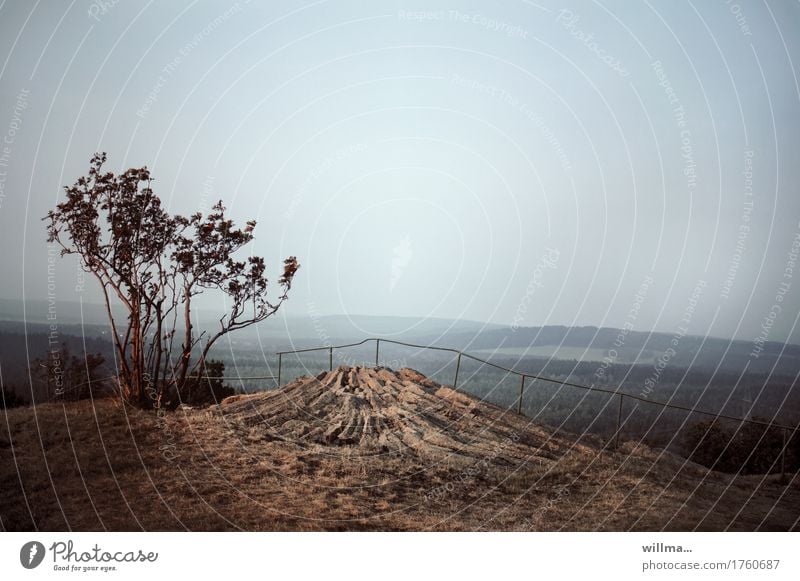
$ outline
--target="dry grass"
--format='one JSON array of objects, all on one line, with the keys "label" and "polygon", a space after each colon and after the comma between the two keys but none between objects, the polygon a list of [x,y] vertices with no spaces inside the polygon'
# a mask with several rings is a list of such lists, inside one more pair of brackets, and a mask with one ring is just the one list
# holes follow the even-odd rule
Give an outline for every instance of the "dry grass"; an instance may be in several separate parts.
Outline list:
[{"label": "dry grass", "polygon": [[[396,418],[362,441],[369,430],[334,430],[336,438],[320,439],[337,420],[313,415],[325,409],[303,404],[307,426],[275,422],[298,397],[308,397],[317,385],[250,398],[223,407],[224,411],[184,410],[158,417],[108,400],[42,406],[5,411],[0,432],[0,526],[6,530],[672,530],[797,530],[800,513],[800,487],[795,479],[785,487],[774,477],[737,477],[711,472],[673,455],[626,443],[618,452],[607,451],[599,440],[556,436],[518,417],[420,379],[411,398],[406,384],[402,402],[395,401],[393,390],[379,397],[373,415]],[[340,393],[361,418],[372,417],[355,398],[358,390],[339,384]],[[341,403],[333,399],[329,413]]]}]

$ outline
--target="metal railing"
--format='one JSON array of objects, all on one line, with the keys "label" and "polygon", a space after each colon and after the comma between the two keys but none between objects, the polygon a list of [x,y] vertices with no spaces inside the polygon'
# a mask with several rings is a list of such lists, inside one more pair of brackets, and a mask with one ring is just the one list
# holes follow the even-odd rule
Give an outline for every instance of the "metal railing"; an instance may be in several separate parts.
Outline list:
[{"label": "metal railing", "polygon": [[462,357],[520,377],[519,393],[517,399],[516,412],[522,416],[522,405],[526,379],[530,379],[562,385],[594,392],[604,393],[619,398],[615,430],[613,436],[615,450],[619,445],[619,438],[622,426],[622,414],[625,398],[661,407],[699,414],[716,418],[765,426],[781,430],[783,443],[781,453],[781,474],[785,476],[785,457],[789,439],[787,437],[788,432],[796,433],[800,428],[760,420],[737,417],[671,403],[655,401],[620,391],[601,388],[514,370],[480,358],[453,348],[421,345],[388,339],[371,337],[355,343],[282,351],[277,352],[278,360],[277,384],[281,385],[283,355],[315,352],[328,350],[329,356],[329,370],[333,370],[333,350],[360,346],[372,341],[376,341],[375,358],[375,366],[379,365],[380,342],[419,349],[449,352],[457,355],[455,375],[452,387],[457,390]]}]

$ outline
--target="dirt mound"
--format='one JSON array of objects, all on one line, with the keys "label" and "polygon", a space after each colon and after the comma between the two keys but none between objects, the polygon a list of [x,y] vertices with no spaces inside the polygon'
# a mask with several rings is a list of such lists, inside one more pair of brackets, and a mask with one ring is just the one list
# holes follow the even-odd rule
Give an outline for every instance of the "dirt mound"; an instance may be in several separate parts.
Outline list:
[{"label": "dirt mound", "polygon": [[276,391],[245,397],[238,396],[222,401],[224,415],[252,427],[258,426],[271,438],[289,441],[299,444],[354,448],[357,454],[397,454],[471,462],[479,459],[497,464],[518,465],[521,461],[556,457],[555,442],[542,432],[534,430],[527,419],[436,383],[414,370],[406,368],[396,371],[386,368],[344,367],[317,376],[300,378]]}]

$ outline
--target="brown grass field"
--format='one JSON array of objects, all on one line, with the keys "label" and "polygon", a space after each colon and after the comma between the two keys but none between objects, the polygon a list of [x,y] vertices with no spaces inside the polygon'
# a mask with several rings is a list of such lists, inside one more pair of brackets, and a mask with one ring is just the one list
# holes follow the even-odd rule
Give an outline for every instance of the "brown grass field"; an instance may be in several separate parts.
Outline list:
[{"label": "brown grass field", "polygon": [[139,410],[110,399],[12,409],[4,412],[0,435],[0,528],[4,530],[70,530],[81,531],[196,530],[316,531],[399,530],[617,531],[622,530],[782,531],[799,529],[800,489],[796,476],[783,485],[777,476],[735,476],[710,471],[675,455],[625,441],[616,452],[599,438],[555,434],[522,417],[441,386],[410,370],[341,368],[330,373],[300,379],[276,391],[246,397],[236,396],[211,409],[183,409],[163,414]]}]

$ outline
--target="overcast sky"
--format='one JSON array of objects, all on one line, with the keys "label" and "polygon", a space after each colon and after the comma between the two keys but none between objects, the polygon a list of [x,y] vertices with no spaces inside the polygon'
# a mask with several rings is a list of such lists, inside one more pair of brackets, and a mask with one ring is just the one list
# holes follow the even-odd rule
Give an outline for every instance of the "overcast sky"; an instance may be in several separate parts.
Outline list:
[{"label": "overcast sky", "polygon": [[[154,3],[62,1],[0,3],[0,174],[1,298],[46,298],[47,249],[41,217],[63,197],[62,187],[86,172],[93,151],[108,151],[110,170],[146,165],[155,173],[155,189],[172,212],[191,213],[223,198],[237,220],[258,219],[253,253],[265,256],[276,279],[282,257],[296,254],[302,265],[286,314],[363,314],[463,318],[512,325],[597,325],[731,337],[799,341],[800,269],[791,259],[800,242],[800,93],[795,65],[800,63],[800,5],[796,2],[489,2],[314,1]],[[63,261],[57,271],[57,299],[77,300],[75,262]],[[97,293],[87,284],[83,300],[97,300]]]}]

